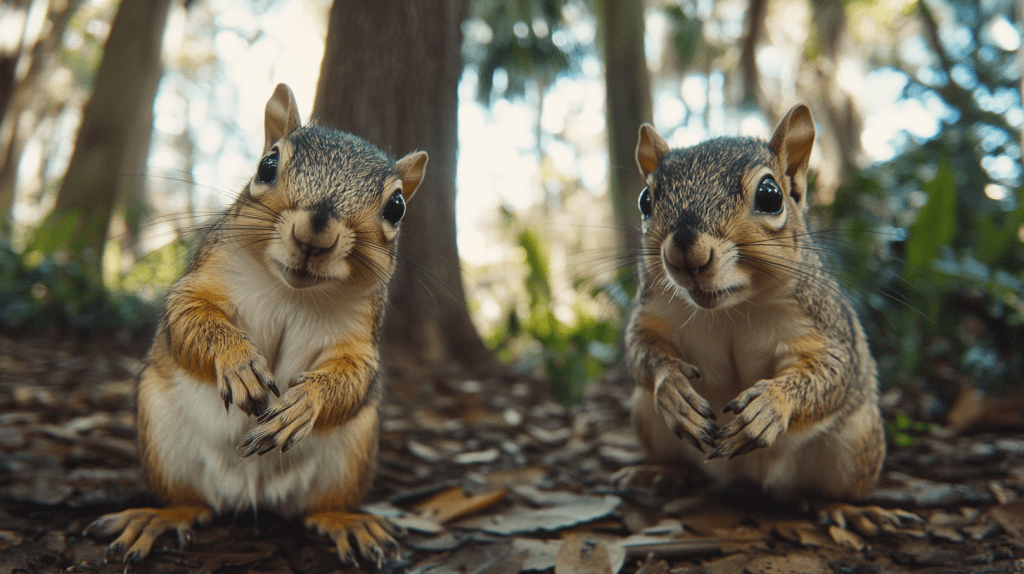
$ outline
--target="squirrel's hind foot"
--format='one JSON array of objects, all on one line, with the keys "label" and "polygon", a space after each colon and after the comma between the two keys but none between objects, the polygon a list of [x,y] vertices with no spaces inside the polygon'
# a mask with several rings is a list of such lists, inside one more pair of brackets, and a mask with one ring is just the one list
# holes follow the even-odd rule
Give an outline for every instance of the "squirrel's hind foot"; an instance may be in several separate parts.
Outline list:
[{"label": "squirrel's hind foot", "polygon": [[650,464],[638,464],[624,467],[612,475],[610,480],[618,491],[627,491],[638,485],[650,486],[657,491],[662,490],[667,483],[672,481],[671,475],[663,466]]},{"label": "squirrel's hind foot", "polygon": [[119,536],[108,547],[105,554],[105,563],[123,552],[123,563],[137,564],[148,555],[156,539],[163,533],[173,529],[177,534],[179,547],[184,548],[194,540],[194,534],[191,528],[193,524],[205,524],[213,518],[213,511],[205,505],[183,504],[162,509],[152,508],[131,509],[103,516],[88,525],[82,534],[88,536],[110,536],[120,532]]},{"label": "squirrel's hind foot", "polygon": [[372,561],[379,570],[385,563],[397,561],[402,557],[398,544],[389,532],[390,525],[383,520],[368,514],[337,512],[323,512],[309,515],[304,520],[307,528],[316,529],[318,533],[329,537],[334,541],[339,557],[344,564],[352,566],[356,565],[356,553],[352,545],[353,540],[359,555],[365,560]]},{"label": "squirrel's hind foot", "polygon": [[924,520],[916,514],[900,509],[885,509],[875,505],[861,506],[845,503],[834,503],[817,508],[820,522],[825,525],[835,525],[845,529],[852,530],[868,538],[873,538],[881,532],[899,533],[903,527],[913,524],[924,524]]}]

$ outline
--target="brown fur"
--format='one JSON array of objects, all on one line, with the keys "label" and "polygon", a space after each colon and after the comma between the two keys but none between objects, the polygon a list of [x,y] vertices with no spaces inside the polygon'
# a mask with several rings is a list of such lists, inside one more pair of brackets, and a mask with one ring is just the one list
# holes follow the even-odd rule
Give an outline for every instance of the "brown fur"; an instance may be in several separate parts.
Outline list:
[{"label": "brown fur", "polygon": [[[633,426],[650,461],[686,472],[701,471],[720,481],[749,480],[783,499],[800,496],[857,500],[875,485],[885,456],[885,440],[879,411],[876,368],[855,311],[820,258],[806,224],[808,162],[815,134],[809,109],[799,104],[782,120],[769,142],[742,138],[721,138],[684,150],[672,150],[650,125],[641,126],[636,159],[649,188],[651,212],[645,219],[639,291],[625,331],[627,361],[637,384],[633,408]],[[773,178],[782,194],[783,208],[777,213],[760,211],[756,191],[767,176]]]},{"label": "brown fur", "polygon": [[[354,537],[359,554],[378,563],[397,556],[397,546],[376,518],[350,512],[370,488],[378,454],[379,412],[382,395],[378,343],[390,281],[395,269],[398,230],[394,197],[412,198],[423,178],[427,154],[416,152],[396,162],[357,137],[316,126],[301,127],[292,91],[280,84],[267,105],[264,153],[255,176],[224,215],[210,226],[185,274],[171,290],[139,384],[139,447],[148,487],[168,508],[130,510],[101,518],[86,530],[103,536],[121,532],[107,553],[125,552],[125,561],[141,561],[161,532],[175,528],[181,537],[193,523],[206,523],[222,506],[243,504],[235,487],[219,486],[219,478],[253,490],[247,496],[285,514],[302,513],[308,526],[332,537],[342,561],[355,560],[347,537]],[[259,456],[278,448],[287,464],[259,463]],[[225,408],[218,411],[205,402],[215,388]],[[204,444],[190,449],[193,440]]]}]

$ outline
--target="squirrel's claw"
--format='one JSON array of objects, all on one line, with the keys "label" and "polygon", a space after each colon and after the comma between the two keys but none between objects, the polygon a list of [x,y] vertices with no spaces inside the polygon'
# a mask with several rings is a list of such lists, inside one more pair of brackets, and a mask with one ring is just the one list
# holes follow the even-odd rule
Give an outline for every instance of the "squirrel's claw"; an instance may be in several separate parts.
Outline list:
[{"label": "squirrel's claw", "polygon": [[853,530],[860,534],[869,538],[877,536],[881,531],[898,532],[900,528],[910,523],[920,525],[926,522],[916,514],[900,509],[885,509],[875,505],[860,506],[844,503],[837,503],[828,505],[819,509],[819,521],[825,525],[834,525],[844,529]]},{"label": "squirrel's claw", "polygon": [[266,410],[269,402],[268,390],[278,396],[279,392],[262,354],[250,343],[245,351],[238,354],[242,356],[236,360],[221,359],[216,366],[217,370],[217,384],[226,409],[228,411],[232,403],[248,416],[260,415]]},{"label": "squirrel's claw", "polygon": [[329,537],[334,541],[340,560],[347,565],[356,565],[356,554],[364,559],[373,562],[379,570],[385,564],[401,559],[401,552],[398,544],[389,533],[383,520],[370,515],[340,512],[326,512],[307,516],[305,520],[306,527],[315,529],[321,534]]},{"label": "squirrel's claw", "polygon": [[764,386],[760,385],[755,385],[743,393],[738,397],[726,405],[723,409],[723,413],[727,413],[731,412],[738,415],[744,410],[745,410],[750,403],[764,392]]},{"label": "squirrel's claw", "polygon": [[318,410],[314,407],[314,401],[310,400],[304,387],[293,387],[271,408],[263,412],[257,419],[257,426],[248,432],[239,448],[245,450],[243,458],[255,455],[262,455],[281,445],[281,452],[286,452],[309,433],[316,419]]},{"label": "squirrel's claw", "polygon": [[658,378],[654,391],[655,408],[663,416],[668,427],[680,438],[689,440],[693,446],[704,453],[706,446],[714,448],[716,444],[715,436],[716,428],[713,422],[715,416],[708,402],[693,390],[687,379],[669,374]]},{"label": "squirrel's claw", "polygon": [[121,534],[105,549],[104,562],[109,562],[123,553],[122,561],[126,566],[140,563],[149,553],[156,539],[165,532],[173,529],[177,532],[179,544],[189,543],[194,537],[190,526],[195,523],[204,523],[212,519],[213,513],[211,509],[203,505],[179,505],[163,509],[147,508],[131,509],[101,517],[89,524],[82,534],[88,536],[110,536],[119,532]]},{"label": "squirrel's claw", "polygon": [[766,392],[767,384],[759,383],[743,393],[724,408],[725,412],[732,412],[737,415],[732,421],[719,430],[717,437],[717,448],[708,456],[708,460],[719,458],[731,458],[745,454],[757,449],[769,447],[788,429],[790,411],[784,403],[776,398],[775,394]]}]

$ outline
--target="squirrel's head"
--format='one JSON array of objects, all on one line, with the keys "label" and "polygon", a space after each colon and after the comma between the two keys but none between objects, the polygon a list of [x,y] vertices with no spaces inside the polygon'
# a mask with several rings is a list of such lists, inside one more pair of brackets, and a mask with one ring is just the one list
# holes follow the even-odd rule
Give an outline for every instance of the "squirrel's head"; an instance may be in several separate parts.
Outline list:
[{"label": "squirrel's head", "polygon": [[764,295],[790,283],[801,272],[801,245],[807,242],[804,214],[807,207],[807,168],[816,130],[808,107],[802,104],[793,107],[779,124],[769,142],[751,138],[717,138],[689,148],[672,149],[650,124],[640,126],[636,158],[647,186],[638,197],[644,235],[641,267],[654,277],[664,277],[668,286],[703,309],[721,308]]},{"label": "squirrel's head", "polygon": [[319,126],[302,127],[291,90],[280,83],[266,107],[264,151],[254,174],[231,212],[240,240],[259,255],[286,284],[297,289],[334,284],[364,289],[386,284],[393,273],[400,222],[405,212],[405,202],[413,196],[423,178],[427,161],[426,152],[415,152],[395,161],[371,144],[351,134]]}]

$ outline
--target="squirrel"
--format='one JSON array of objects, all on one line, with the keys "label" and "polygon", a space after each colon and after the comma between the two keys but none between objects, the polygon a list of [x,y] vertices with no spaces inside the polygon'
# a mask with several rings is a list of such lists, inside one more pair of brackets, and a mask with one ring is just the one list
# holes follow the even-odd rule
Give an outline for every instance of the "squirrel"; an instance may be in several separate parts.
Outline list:
[{"label": "squirrel", "polygon": [[[783,500],[857,501],[870,491],[878,481],[887,449],[880,411],[877,368],[857,314],[824,261],[806,222],[809,160],[816,133],[810,109],[800,103],[787,112],[767,142],[756,138],[720,137],[683,149],[672,149],[650,124],[641,125],[635,158],[646,185],[639,197],[643,235],[638,266],[638,291],[624,331],[627,364],[636,384],[632,399],[632,423],[647,458],[658,468],[678,472],[702,472],[718,484],[751,483],[772,497]],[[867,530],[916,515],[840,502],[822,515],[844,527],[848,518]],[[615,479],[629,483],[631,469],[626,468]],[[726,415],[717,425],[717,412]]]},{"label": "squirrel", "polygon": [[[416,151],[396,161],[366,141],[350,134],[316,125],[302,127],[291,88],[280,83],[266,106],[264,151],[252,177],[233,204],[210,225],[183,277],[170,290],[137,387],[137,420],[140,454],[147,486],[166,507],[131,509],[101,517],[86,528],[86,535],[110,536],[121,533],[106,550],[108,560],[123,552],[125,564],[142,561],[159,535],[174,529],[182,545],[193,539],[192,526],[208,523],[216,513],[266,508],[286,518],[302,516],[305,525],[332,539],[343,563],[355,564],[355,551],[380,565],[399,556],[399,548],[382,519],[352,511],[370,487],[377,459],[382,389],[378,343],[391,278],[394,273],[400,222],[425,173],[427,153]],[[263,456],[279,447],[277,455]]]}]

